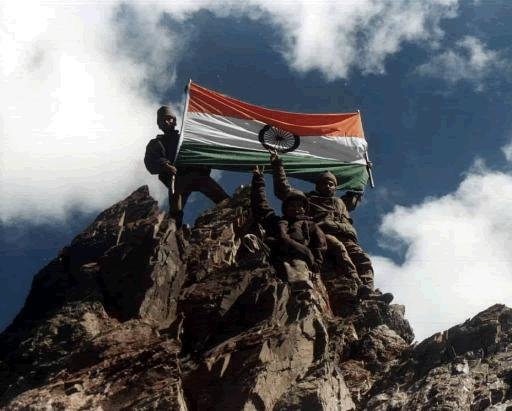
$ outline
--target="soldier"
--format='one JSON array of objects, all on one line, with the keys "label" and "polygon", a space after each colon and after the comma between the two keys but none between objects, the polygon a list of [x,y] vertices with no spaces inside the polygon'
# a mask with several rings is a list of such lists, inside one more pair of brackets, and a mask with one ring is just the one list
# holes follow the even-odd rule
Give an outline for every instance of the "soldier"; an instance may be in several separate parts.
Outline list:
[{"label": "soldier", "polygon": [[293,284],[304,284],[311,288],[310,272],[318,273],[323,260],[323,254],[327,248],[323,232],[307,215],[308,200],[305,195],[297,190],[291,190],[283,201],[282,206],[283,217],[279,217],[269,205],[265,194],[265,182],[262,174],[257,165],[253,171],[251,191],[251,206],[255,219],[262,224],[266,234],[265,241],[271,250],[271,262],[276,268],[277,273]]},{"label": "soldier", "polygon": [[[335,196],[337,183],[336,176],[327,170],[319,176],[316,182],[316,190],[305,194],[309,201],[309,214],[326,235],[328,251],[335,256],[338,270],[346,269],[345,274],[357,280],[360,284],[359,294],[361,298],[378,298],[389,304],[394,297],[389,293],[383,295],[374,292],[374,273],[370,259],[358,243],[356,231],[353,226],[344,200]],[[282,162],[276,155],[271,155],[271,161],[273,168],[274,187],[275,195],[280,199],[285,198],[292,189],[289,184]],[[360,194],[356,192],[350,192],[344,197],[352,210],[360,199]]]},{"label": "soldier", "polygon": [[[152,174],[158,174],[159,178],[169,190],[169,199],[170,215],[176,222],[177,227],[181,227],[183,218],[183,211],[189,195],[194,191],[199,191],[208,197],[216,204],[229,197],[219,184],[210,177],[211,169],[205,166],[186,166],[178,168],[173,164],[177,153],[180,135],[176,128],[176,117],[168,106],[161,106],[157,112],[157,125],[164,133],[151,140],[147,145],[144,160],[147,170]],[[172,192],[172,181],[175,177],[174,192]]]}]

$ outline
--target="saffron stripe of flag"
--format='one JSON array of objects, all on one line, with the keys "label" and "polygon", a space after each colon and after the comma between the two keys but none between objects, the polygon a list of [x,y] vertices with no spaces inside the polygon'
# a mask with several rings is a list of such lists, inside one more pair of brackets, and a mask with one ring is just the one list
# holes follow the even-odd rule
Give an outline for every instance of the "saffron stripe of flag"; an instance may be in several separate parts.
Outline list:
[{"label": "saffron stripe of flag", "polygon": [[[254,165],[269,165],[269,151],[261,142],[260,134],[265,127],[272,132],[283,130],[293,136],[286,141],[297,146],[293,150],[281,155],[286,171],[290,176],[314,182],[319,173],[329,170],[337,176],[339,188],[362,191],[368,180],[365,156],[367,145],[363,131],[360,113],[316,114],[293,113],[269,109],[244,102],[207,89],[191,82],[189,88],[189,100],[183,128],[183,139],[177,161],[177,165],[204,165],[217,169],[237,171],[250,171]],[[276,145],[282,144],[279,140]]]}]

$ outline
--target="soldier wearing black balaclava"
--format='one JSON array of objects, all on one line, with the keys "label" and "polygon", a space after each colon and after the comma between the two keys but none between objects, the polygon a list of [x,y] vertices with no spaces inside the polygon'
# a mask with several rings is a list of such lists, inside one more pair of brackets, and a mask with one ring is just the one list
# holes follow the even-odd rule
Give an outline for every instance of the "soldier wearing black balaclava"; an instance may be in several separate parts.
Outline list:
[{"label": "soldier wearing black balaclava", "polygon": [[[229,197],[219,184],[210,176],[211,168],[204,166],[180,166],[179,170],[174,164],[178,148],[180,135],[176,128],[176,117],[168,106],[161,106],[157,112],[157,124],[164,134],[158,135],[147,144],[144,160],[146,167],[151,174],[158,174],[159,178],[169,190],[169,198],[170,216],[175,220],[178,227],[182,225],[184,208],[190,194],[195,191],[199,191],[216,203],[220,202]],[[172,179],[174,179],[174,191],[172,191]]]}]

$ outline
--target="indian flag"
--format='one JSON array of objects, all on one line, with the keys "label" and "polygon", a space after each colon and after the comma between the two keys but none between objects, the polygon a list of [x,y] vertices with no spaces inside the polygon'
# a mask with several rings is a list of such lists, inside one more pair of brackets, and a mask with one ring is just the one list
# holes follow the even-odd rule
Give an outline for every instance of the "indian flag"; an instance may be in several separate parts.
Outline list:
[{"label": "indian flag", "polygon": [[340,189],[363,190],[368,180],[366,155],[367,145],[364,135],[360,113],[314,114],[294,113],[270,109],[246,103],[202,87],[192,81],[188,88],[188,95],[182,131],[182,141],[176,165],[204,165],[217,169],[236,171],[251,171],[254,165],[269,165],[269,151],[277,151],[283,161],[288,176],[314,182],[319,173],[329,170],[336,175]]}]

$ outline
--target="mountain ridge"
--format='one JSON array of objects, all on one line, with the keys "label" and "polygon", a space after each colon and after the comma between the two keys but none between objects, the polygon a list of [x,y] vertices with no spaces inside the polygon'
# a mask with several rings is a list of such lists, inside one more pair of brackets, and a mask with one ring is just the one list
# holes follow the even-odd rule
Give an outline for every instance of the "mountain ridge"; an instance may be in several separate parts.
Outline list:
[{"label": "mountain ridge", "polygon": [[34,277],[32,288],[21,312],[0,336],[0,406],[6,409],[46,408],[55,409],[287,410],[414,409],[505,409],[512,406],[510,345],[512,341],[512,309],[497,304],[458,326],[432,336],[418,344],[412,344],[415,335],[405,317],[405,307],[376,300],[358,300],[355,279],[336,276],[328,266],[309,286],[280,280],[262,254],[251,254],[243,244],[244,235],[254,231],[247,187],[238,189],[232,198],[201,214],[192,228],[179,230],[151,197],[145,185],[104,211],[55,258]]}]

